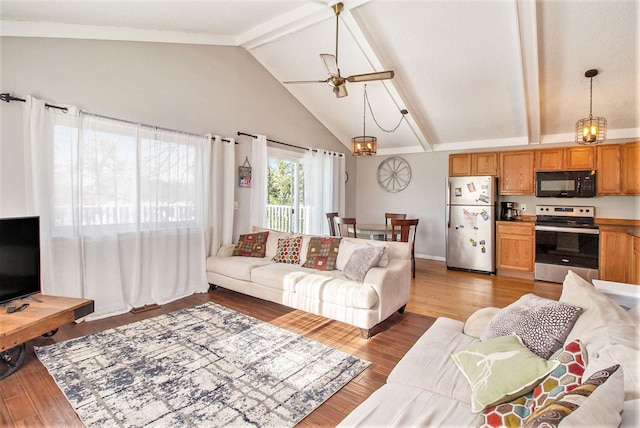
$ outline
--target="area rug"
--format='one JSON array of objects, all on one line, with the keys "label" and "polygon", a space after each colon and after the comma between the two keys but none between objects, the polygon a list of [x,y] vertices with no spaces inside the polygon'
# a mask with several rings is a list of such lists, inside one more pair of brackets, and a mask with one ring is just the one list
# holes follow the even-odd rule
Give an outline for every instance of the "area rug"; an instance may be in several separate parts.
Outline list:
[{"label": "area rug", "polygon": [[102,332],[35,349],[36,353],[86,426],[171,426],[293,426],[371,364],[343,352],[210,302],[195,307],[144,320]]}]

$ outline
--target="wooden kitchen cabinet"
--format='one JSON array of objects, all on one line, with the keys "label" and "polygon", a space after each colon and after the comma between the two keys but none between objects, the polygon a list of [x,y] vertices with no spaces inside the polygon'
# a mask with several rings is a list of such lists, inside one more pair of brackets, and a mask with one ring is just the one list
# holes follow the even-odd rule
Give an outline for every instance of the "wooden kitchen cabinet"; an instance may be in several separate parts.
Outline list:
[{"label": "wooden kitchen cabinet", "polygon": [[622,195],[640,195],[640,141],[637,142],[622,144],[621,163],[621,173]]},{"label": "wooden kitchen cabinet", "polygon": [[535,171],[557,171],[580,170],[591,170],[596,168],[596,151],[594,147],[581,147],[572,147],[545,149],[536,150],[535,159]]},{"label": "wooden kitchen cabinet", "polygon": [[471,153],[462,153],[460,154],[453,154],[449,155],[449,177],[460,176],[467,176],[471,175]]},{"label": "wooden kitchen cabinet", "polygon": [[521,151],[508,151],[499,153],[499,183],[501,195],[530,195],[534,194],[535,177],[534,170],[535,150],[523,150]]},{"label": "wooden kitchen cabinet", "polygon": [[498,152],[481,152],[479,153],[467,153],[453,154],[449,155],[449,176],[498,176]]},{"label": "wooden kitchen cabinet", "polygon": [[497,246],[497,268],[533,273],[534,269],[535,244],[534,223],[518,222],[508,222],[500,221],[496,223],[497,225],[497,232],[496,236]]},{"label": "wooden kitchen cabinet", "polygon": [[631,282],[632,263],[631,259],[633,250],[632,245],[632,240],[633,236],[625,231],[614,228],[610,228],[600,227],[599,278],[603,280],[628,283]]},{"label": "wooden kitchen cabinet", "polygon": [[480,153],[471,153],[471,175],[478,176],[498,176],[498,152],[484,152]]},{"label": "wooden kitchen cabinet", "polygon": [[633,236],[632,240],[633,242],[632,268],[632,274],[631,283],[636,284],[640,284],[640,236]]},{"label": "wooden kitchen cabinet", "polygon": [[610,145],[601,145],[597,147],[596,152],[596,181],[596,187],[597,195],[619,195],[621,191],[621,145],[615,144]]}]

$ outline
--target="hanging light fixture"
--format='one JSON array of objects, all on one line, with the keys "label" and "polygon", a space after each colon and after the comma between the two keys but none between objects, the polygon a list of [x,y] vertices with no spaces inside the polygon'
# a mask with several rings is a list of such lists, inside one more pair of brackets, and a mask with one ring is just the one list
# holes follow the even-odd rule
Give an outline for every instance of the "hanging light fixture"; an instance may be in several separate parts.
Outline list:
[{"label": "hanging light fixture", "polygon": [[590,113],[588,118],[581,119],[576,122],[575,133],[576,131],[575,138],[576,143],[583,145],[598,144],[606,141],[607,123],[606,119],[603,117],[592,117],[592,97],[593,77],[598,76],[598,71],[595,69],[585,71],[585,77],[590,78]]},{"label": "hanging light fixture", "polygon": [[352,138],[352,156],[372,156],[376,155],[377,151],[377,138],[373,136],[367,136],[366,133],[366,84],[364,85],[363,106],[363,134]]}]

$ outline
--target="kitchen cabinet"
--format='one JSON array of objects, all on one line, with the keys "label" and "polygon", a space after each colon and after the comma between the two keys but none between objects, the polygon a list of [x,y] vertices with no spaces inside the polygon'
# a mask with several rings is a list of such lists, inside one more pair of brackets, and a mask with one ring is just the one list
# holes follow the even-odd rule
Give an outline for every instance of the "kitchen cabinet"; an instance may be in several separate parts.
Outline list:
[{"label": "kitchen cabinet", "polygon": [[534,194],[535,177],[534,172],[535,150],[523,150],[521,151],[513,151],[499,152],[499,183],[501,195],[530,195]]},{"label": "kitchen cabinet", "polygon": [[496,263],[498,269],[506,269],[524,272],[533,273],[534,269],[535,244],[534,223],[522,222],[510,222],[498,221],[496,238],[497,244],[497,259]]},{"label": "kitchen cabinet", "polygon": [[633,244],[632,267],[632,274],[631,283],[636,284],[640,284],[640,236],[633,236],[632,241],[633,239]]},{"label": "kitchen cabinet", "polygon": [[451,154],[449,157],[449,177],[460,176],[498,176],[498,152],[481,152],[479,153],[469,153]]},{"label": "kitchen cabinet", "polygon": [[637,142],[622,144],[621,163],[621,170],[622,195],[640,195],[640,141]]},{"label": "kitchen cabinet", "polygon": [[535,171],[557,171],[580,170],[591,170],[596,168],[596,151],[594,147],[586,147],[580,146],[578,147],[572,147],[545,149],[536,150],[535,157]]},{"label": "kitchen cabinet", "polygon": [[631,259],[633,250],[632,243],[633,236],[623,229],[612,227],[604,227],[600,226],[599,279],[611,281],[628,283],[631,282],[632,263]]},{"label": "kitchen cabinet", "polygon": [[471,175],[478,176],[498,176],[498,152],[482,152],[480,153],[471,153]]},{"label": "kitchen cabinet", "polygon": [[619,195],[621,191],[621,165],[620,161],[621,157],[621,145],[615,144],[610,145],[601,145],[597,147],[596,154],[596,181],[597,179],[596,187],[597,195]]},{"label": "kitchen cabinet", "polygon": [[453,154],[449,155],[449,177],[458,176],[467,176],[471,175],[471,153],[462,153],[460,154]]}]

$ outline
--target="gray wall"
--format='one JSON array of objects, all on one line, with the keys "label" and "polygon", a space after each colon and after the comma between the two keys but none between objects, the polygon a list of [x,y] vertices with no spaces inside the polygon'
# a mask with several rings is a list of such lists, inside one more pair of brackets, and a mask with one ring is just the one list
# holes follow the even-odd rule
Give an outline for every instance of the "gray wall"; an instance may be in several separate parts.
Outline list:
[{"label": "gray wall", "polygon": [[[20,97],[29,94],[53,102],[76,105],[89,112],[162,127],[202,134],[209,133],[238,138],[236,164],[242,164],[246,155],[250,155],[250,137],[237,137],[237,131],[264,134],[271,139],[302,146],[320,147],[349,154],[348,149],[341,143],[271,76],[251,55],[241,48],[212,46],[153,43],[65,39],[1,37],[1,59],[0,91]],[[25,215],[24,178],[22,136],[22,108],[20,103],[0,103],[1,130],[0,163],[0,216]],[[235,235],[249,230],[248,211],[250,190],[236,187],[236,198],[240,207],[236,214]],[[347,170],[351,178],[347,186],[347,214],[355,215],[354,191],[356,183],[355,160],[347,155]]]}]

